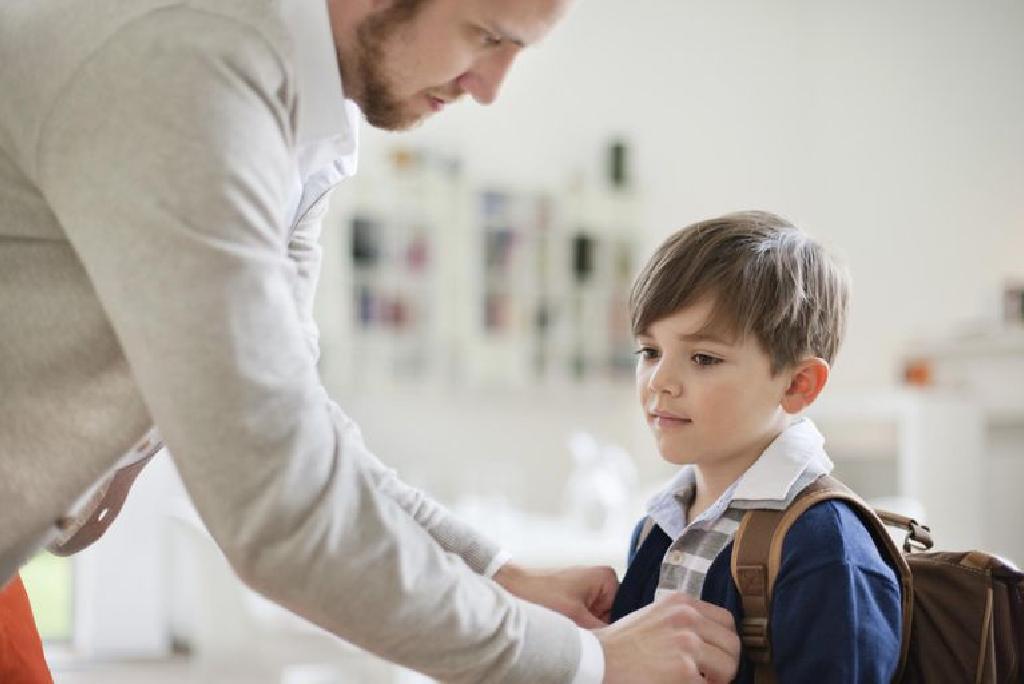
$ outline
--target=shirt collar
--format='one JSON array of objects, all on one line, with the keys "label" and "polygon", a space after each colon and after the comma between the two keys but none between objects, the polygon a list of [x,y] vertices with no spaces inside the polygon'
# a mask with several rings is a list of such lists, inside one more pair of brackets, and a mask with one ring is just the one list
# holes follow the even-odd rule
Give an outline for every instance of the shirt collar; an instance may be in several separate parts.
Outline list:
[{"label": "shirt collar", "polygon": [[688,526],[711,526],[730,507],[784,509],[805,486],[818,477],[831,472],[834,466],[824,450],[824,438],[809,418],[800,418],[780,434],[742,476],[731,485],[713,505],[692,521],[686,521],[686,509],[693,495],[696,483],[696,475],[692,465],[686,466],[661,490],[648,502],[648,514],[673,540],[678,539]]},{"label": "shirt collar", "polygon": [[358,125],[361,121],[361,114],[353,101],[345,99],[340,74],[326,0],[283,0],[281,7],[282,18],[293,40],[295,77],[297,82],[298,102],[298,120],[297,143],[300,165],[309,171],[345,159],[346,175],[354,175],[358,141]]},{"label": "shirt collar", "polygon": [[810,419],[800,418],[777,437],[747,471],[741,477],[733,494],[734,502],[748,504],[742,507],[754,507],[763,502],[786,502],[799,478],[807,469],[813,469],[819,475],[831,472],[833,464],[824,450],[824,438]]}]

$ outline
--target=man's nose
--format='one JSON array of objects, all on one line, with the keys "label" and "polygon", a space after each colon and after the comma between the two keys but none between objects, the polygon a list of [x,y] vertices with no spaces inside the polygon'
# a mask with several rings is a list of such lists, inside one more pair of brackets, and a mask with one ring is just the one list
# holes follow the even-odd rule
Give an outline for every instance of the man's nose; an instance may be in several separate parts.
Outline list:
[{"label": "man's nose", "polygon": [[513,44],[494,50],[480,59],[467,71],[458,77],[456,82],[460,89],[470,95],[478,104],[489,105],[496,100],[501,86],[518,50]]}]

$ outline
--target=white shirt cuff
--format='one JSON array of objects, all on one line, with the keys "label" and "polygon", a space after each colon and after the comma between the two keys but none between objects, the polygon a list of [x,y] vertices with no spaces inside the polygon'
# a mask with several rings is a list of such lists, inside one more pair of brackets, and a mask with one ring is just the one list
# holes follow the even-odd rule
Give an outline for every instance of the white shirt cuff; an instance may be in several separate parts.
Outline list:
[{"label": "white shirt cuff", "polygon": [[506,550],[502,549],[495,555],[482,574],[487,578],[492,579],[499,569],[511,560],[511,555]]},{"label": "white shirt cuff", "polygon": [[[603,650],[597,637],[589,630],[579,628],[580,646],[580,660],[575,676],[570,684],[602,684],[604,676],[605,664]],[[483,572],[484,577],[493,578],[499,569],[511,560],[511,555],[502,548],[494,557]]]},{"label": "white shirt cuff", "polygon": [[603,651],[598,639],[590,630],[580,629],[580,662],[572,684],[601,684],[604,676],[605,664]]}]

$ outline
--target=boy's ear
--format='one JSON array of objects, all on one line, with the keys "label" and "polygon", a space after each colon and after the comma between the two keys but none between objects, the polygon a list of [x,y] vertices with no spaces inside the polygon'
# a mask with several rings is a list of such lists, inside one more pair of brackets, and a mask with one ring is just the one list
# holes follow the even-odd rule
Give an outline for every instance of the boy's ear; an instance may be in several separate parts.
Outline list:
[{"label": "boy's ear", "polygon": [[782,408],[789,414],[796,414],[809,406],[815,401],[827,382],[830,371],[829,364],[823,359],[816,357],[810,357],[799,362],[790,373],[790,382],[783,396],[781,403]]}]

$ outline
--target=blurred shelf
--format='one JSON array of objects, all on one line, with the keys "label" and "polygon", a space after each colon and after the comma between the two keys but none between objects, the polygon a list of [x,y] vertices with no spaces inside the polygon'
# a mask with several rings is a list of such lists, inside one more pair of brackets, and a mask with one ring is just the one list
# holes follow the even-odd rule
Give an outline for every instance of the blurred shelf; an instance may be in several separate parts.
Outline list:
[{"label": "blurred shelf", "polygon": [[470,184],[458,172],[459,165],[426,150],[404,150],[393,156],[394,164],[359,174],[345,189],[347,200],[325,220],[338,228],[323,232],[341,237],[324,251],[325,282],[318,303],[324,364],[340,385],[359,387],[424,383],[456,386],[521,387],[553,379],[632,378],[632,342],[625,300],[636,264],[638,197],[624,186],[541,188]]}]

